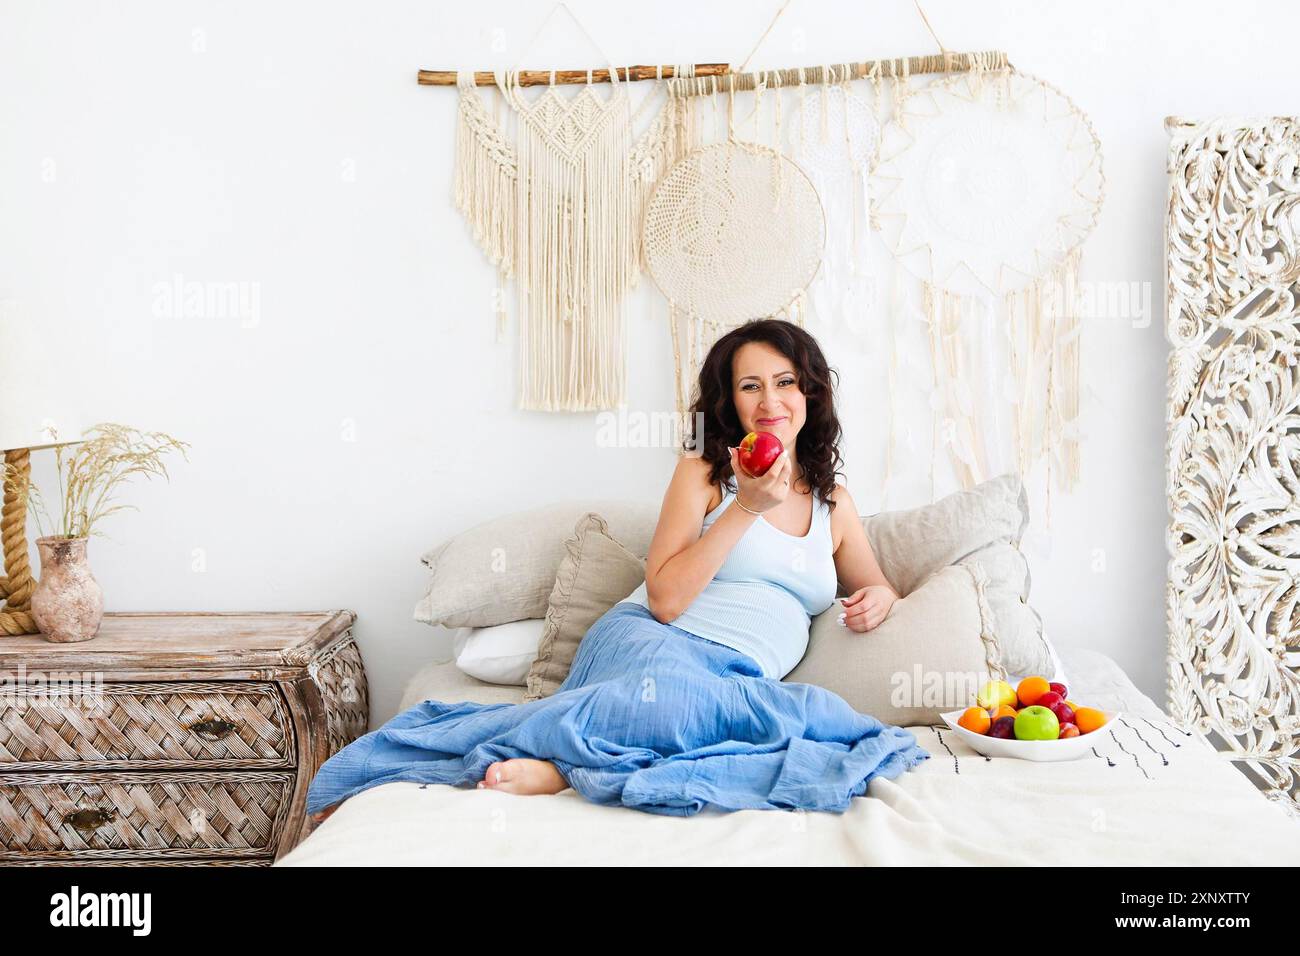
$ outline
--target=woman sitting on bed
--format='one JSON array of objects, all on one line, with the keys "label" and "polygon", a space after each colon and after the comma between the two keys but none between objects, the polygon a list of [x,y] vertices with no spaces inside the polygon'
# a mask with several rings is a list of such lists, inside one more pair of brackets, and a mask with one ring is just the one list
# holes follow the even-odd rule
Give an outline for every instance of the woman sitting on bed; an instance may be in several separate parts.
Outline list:
[{"label": "woman sitting on bed", "polygon": [[[879,568],[848,490],[834,480],[841,429],[834,407],[831,372],[815,339],[794,323],[769,319],[748,322],[717,340],[702,365],[692,412],[703,415],[703,435],[692,436],[703,454],[678,458],[647,558],[645,584],[605,613],[585,634],[564,684],[550,697],[515,705],[424,701],[340,750],[322,766],[309,787],[307,812],[322,821],[345,799],[371,786],[397,781],[467,785],[519,794],[553,794],[570,787],[592,802],[685,816],[704,809],[846,809],[875,776],[895,777],[929,757],[908,731],[853,711],[843,699],[819,686],[781,681],[804,656],[812,618],[834,603],[838,580],[844,587],[842,624],[859,633],[877,628],[898,598]],[[772,431],[787,449],[762,477],[752,477],[740,466],[735,446],[747,432]]]}]

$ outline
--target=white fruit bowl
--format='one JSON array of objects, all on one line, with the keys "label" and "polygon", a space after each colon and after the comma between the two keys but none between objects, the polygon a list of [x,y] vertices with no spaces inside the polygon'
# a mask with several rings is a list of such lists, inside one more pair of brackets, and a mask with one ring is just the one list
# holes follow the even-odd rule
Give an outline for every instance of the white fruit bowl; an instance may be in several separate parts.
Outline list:
[{"label": "white fruit bowl", "polygon": [[979,753],[989,757],[1005,757],[1040,762],[1071,760],[1092,755],[1093,745],[1101,739],[1098,735],[1105,735],[1105,739],[1110,740],[1107,730],[1122,712],[1101,711],[1106,716],[1105,724],[1087,734],[1081,734],[1077,737],[1053,740],[1023,740],[996,738],[975,733],[959,725],[959,721],[964,709],[940,714],[952,731]]}]

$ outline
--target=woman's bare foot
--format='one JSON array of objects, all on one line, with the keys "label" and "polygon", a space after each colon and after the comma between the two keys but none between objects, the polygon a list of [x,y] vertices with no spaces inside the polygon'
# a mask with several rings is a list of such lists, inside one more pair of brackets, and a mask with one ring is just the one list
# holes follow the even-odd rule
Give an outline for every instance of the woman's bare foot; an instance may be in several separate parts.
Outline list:
[{"label": "woman's bare foot", "polygon": [[527,758],[513,758],[503,761],[495,762],[488,767],[483,781],[478,784],[478,788],[488,788],[522,795],[553,794],[568,788],[569,784],[552,762]]}]

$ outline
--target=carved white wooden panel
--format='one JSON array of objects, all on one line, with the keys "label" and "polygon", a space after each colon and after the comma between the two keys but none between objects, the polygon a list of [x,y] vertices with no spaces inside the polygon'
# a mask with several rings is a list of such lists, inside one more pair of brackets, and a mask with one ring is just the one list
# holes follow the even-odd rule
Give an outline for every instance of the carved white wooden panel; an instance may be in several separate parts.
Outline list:
[{"label": "carved white wooden panel", "polygon": [[1169,189],[1166,227],[1168,375],[1167,438],[1168,548],[1168,700],[1171,717],[1188,729],[1197,728],[1269,796],[1300,818],[1296,776],[1300,686],[1300,380],[1300,117],[1221,118],[1197,124],[1170,116]]}]

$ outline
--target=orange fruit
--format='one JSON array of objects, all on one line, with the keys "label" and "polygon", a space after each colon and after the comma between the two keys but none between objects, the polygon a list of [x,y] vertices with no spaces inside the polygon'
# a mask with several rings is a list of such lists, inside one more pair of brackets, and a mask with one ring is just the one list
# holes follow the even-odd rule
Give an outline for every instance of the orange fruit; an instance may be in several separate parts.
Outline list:
[{"label": "orange fruit", "polygon": [[1072,701],[1067,699],[1066,702],[1070,707],[1071,709],[1076,711],[1079,709],[1079,705],[1078,705]]},{"label": "orange fruit", "polygon": [[1082,734],[1087,734],[1101,727],[1106,721],[1106,715],[1100,710],[1089,707],[1080,707],[1075,709],[1075,723]]},{"label": "orange fruit", "polygon": [[994,720],[1004,716],[1009,716],[1013,718],[1017,715],[1017,709],[1011,706],[1005,704],[998,707],[995,712],[991,714],[991,719]]},{"label": "orange fruit", "polygon": [[958,722],[959,726],[978,734],[986,734],[991,723],[989,712],[979,706],[973,706],[967,708],[962,714]]},{"label": "orange fruit", "polygon": [[1017,687],[1016,693],[1021,706],[1033,706],[1041,696],[1050,690],[1050,683],[1044,678],[1040,676],[1031,676],[1023,679]]}]

